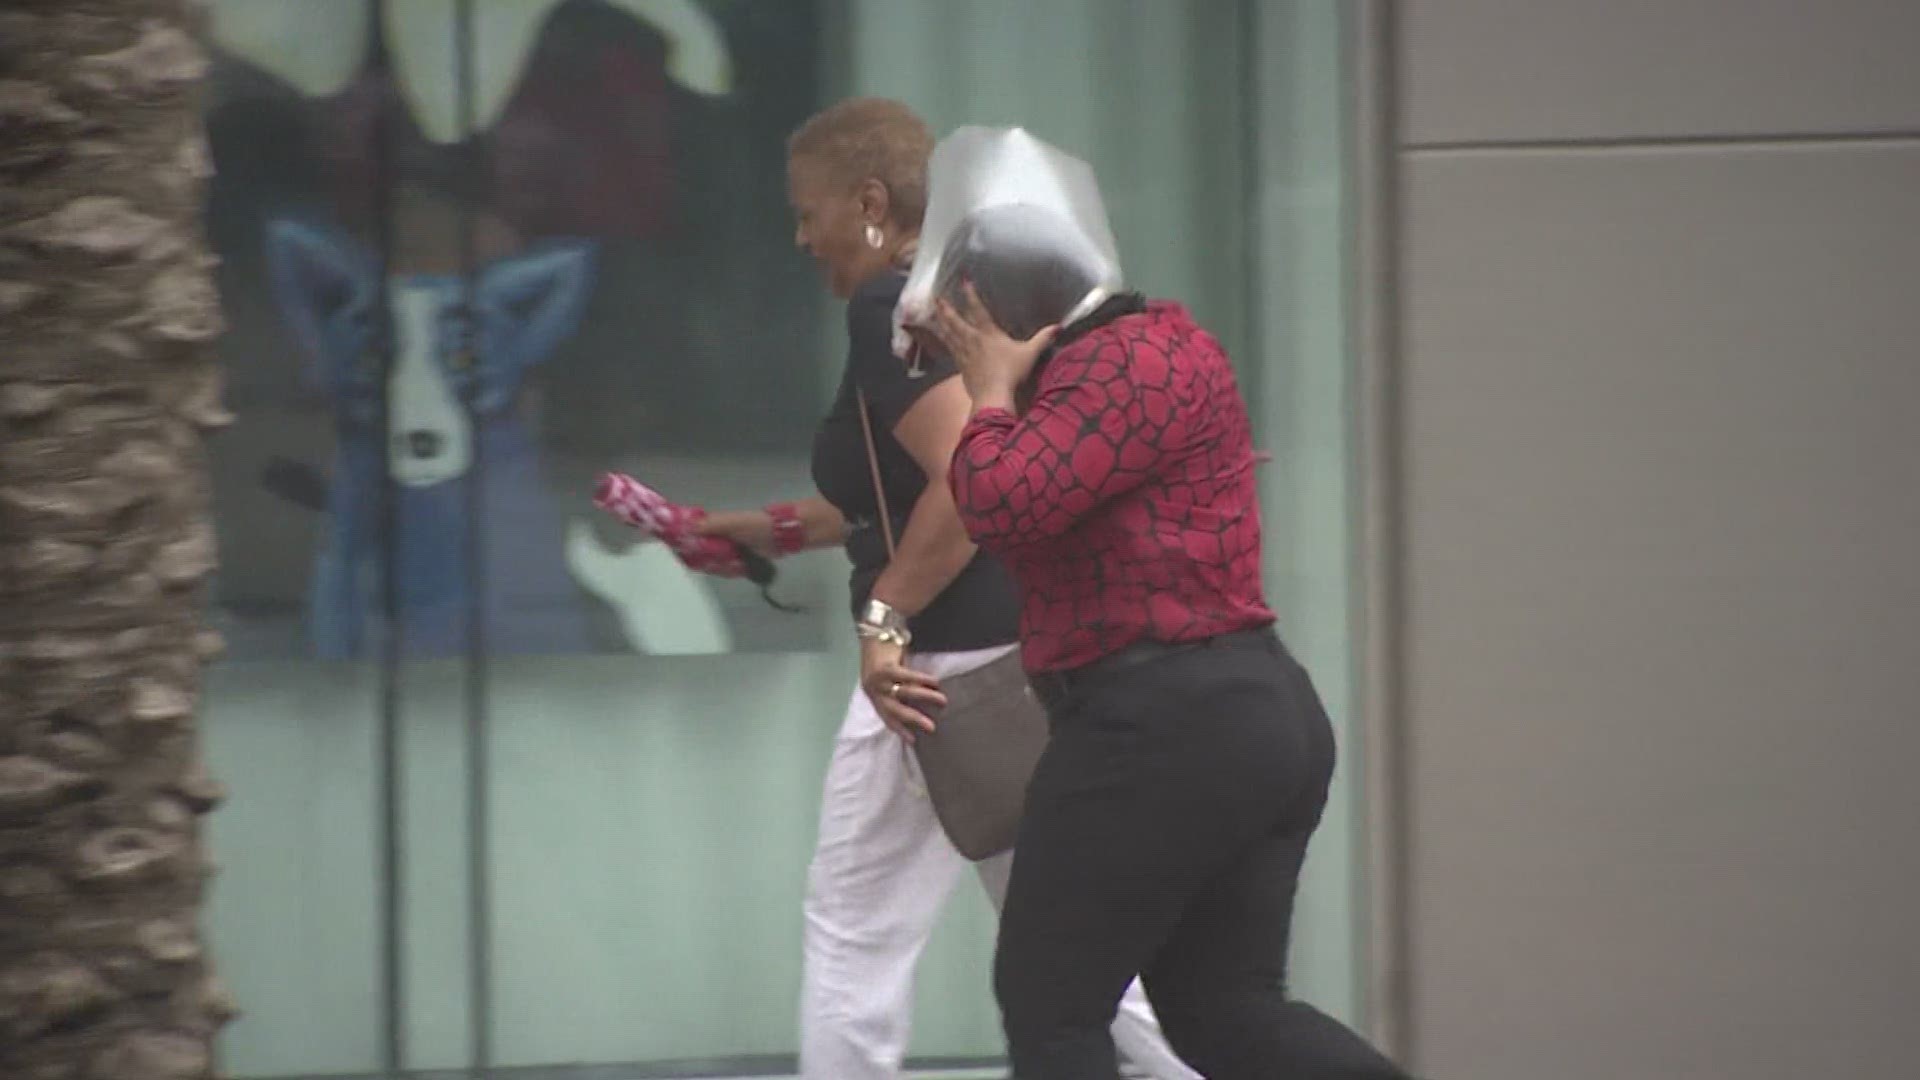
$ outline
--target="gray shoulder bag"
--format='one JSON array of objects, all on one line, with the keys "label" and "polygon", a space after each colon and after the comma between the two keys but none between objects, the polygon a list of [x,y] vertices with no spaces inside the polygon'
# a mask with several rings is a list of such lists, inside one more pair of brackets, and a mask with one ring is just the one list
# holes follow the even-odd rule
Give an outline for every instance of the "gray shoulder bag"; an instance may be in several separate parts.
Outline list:
[{"label": "gray shoulder bag", "polygon": [[[1021,819],[1027,787],[1048,738],[1048,720],[1025,675],[1018,649],[981,667],[938,680],[948,702],[944,709],[929,712],[937,725],[934,734],[918,734],[913,745],[928,796],[945,834],[964,856],[977,862],[1013,848]],[[895,556],[895,541],[865,395],[859,394],[859,408],[881,526],[890,562]]]}]

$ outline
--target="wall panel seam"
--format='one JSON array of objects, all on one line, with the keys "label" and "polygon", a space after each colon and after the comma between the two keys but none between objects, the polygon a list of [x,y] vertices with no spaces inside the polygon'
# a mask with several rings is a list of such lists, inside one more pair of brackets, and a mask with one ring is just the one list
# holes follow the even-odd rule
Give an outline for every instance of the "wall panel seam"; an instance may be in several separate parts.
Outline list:
[{"label": "wall panel seam", "polygon": [[1397,395],[1397,224],[1401,209],[1396,102],[1395,4],[1390,0],[1367,0],[1350,10],[1353,60],[1350,155],[1354,255],[1349,276],[1357,353],[1356,392],[1360,431],[1360,516],[1359,541],[1360,715],[1363,755],[1367,933],[1365,953],[1368,1027],[1382,1046],[1405,1062],[1416,1052],[1410,971],[1411,940],[1406,808],[1409,792],[1402,688],[1401,513],[1399,410]]},{"label": "wall panel seam", "polygon": [[1591,154],[1665,152],[1681,153],[1728,150],[1788,150],[1842,148],[1912,147],[1920,144],[1920,130],[1864,134],[1785,133],[1776,135],[1750,134],[1731,136],[1642,137],[1410,142],[1399,145],[1403,154],[1423,156],[1456,156],[1550,154]]}]

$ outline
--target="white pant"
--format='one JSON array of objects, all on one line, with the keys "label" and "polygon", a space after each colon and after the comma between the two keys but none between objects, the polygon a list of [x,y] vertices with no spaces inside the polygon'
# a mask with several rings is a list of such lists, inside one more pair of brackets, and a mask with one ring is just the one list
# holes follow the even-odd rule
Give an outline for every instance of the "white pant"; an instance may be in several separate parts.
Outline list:
[{"label": "white pant", "polygon": [[[919,783],[913,760],[898,737],[885,728],[863,691],[856,687],[827,772],[816,850],[810,867],[806,902],[800,1025],[801,1076],[807,1080],[895,1080],[908,1044],[914,969],[966,860],[947,840]],[[1112,1030],[1117,1047],[1134,1066],[1161,1080],[1198,1080],[1198,1076],[1171,1052],[1137,980],[1127,990]],[[1009,651],[1011,647],[915,656],[911,664],[938,677],[969,671]],[[996,909],[1003,902],[1012,856],[1009,852],[974,865]]]}]

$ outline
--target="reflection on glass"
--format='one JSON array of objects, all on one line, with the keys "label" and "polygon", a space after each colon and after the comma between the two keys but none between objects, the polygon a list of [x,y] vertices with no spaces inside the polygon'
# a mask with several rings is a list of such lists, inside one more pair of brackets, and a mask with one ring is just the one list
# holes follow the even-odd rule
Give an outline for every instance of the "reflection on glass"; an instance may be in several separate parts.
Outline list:
[{"label": "reflection on glass", "polygon": [[[317,22],[310,4],[228,0],[215,11],[223,93],[211,117],[222,186],[215,199],[220,249],[262,272],[227,275],[226,304],[237,314],[230,352],[249,357],[243,381],[262,390],[225,444],[222,490],[231,542],[220,597],[237,657],[364,658],[392,616],[408,656],[460,656],[479,617],[491,653],[696,653],[819,647],[819,625],[768,610],[748,587],[701,578],[593,515],[586,497],[596,470],[623,465],[688,489],[709,479],[692,458],[768,454],[783,464],[805,444],[804,411],[776,407],[811,395],[812,371],[788,357],[789,341],[811,339],[818,306],[788,245],[778,178],[767,179],[786,125],[809,103],[764,78],[811,70],[811,6],[782,5],[782,14],[653,2],[340,2],[334,22]],[[381,575],[391,557],[397,588],[386,596]],[[775,62],[735,67],[772,48]],[[253,542],[276,531],[290,544]]]},{"label": "reflection on glass", "polygon": [[[222,1041],[225,1065],[239,1075],[361,1075],[379,1071],[385,1022],[379,997],[382,940],[377,731],[381,678],[374,662],[316,663],[305,625],[313,569],[325,542],[326,473],[284,463],[328,463],[336,446],[332,417],[320,405],[267,291],[263,219],[271,206],[320,202],[311,157],[298,151],[309,121],[298,88],[336,84],[343,76],[322,47],[291,75],[291,85],[224,51],[216,52],[207,120],[217,166],[207,206],[207,227],[222,261],[218,277],[230,329],[220,345],[236,426],[213,446],[216,523],[223,551],[212,614],[229,640],[229,656],[208,675],[203,719],[210,763],[231,789],[231,799],[211,823],[211,842],[223,869],[209,899],[209,929],[224,977],[246,1005]],[[366,7],[356,4],[241,4],[241,36],[264,41],[364,41]],[[365,200],[365,180],[345,176],[334,190]]]}]

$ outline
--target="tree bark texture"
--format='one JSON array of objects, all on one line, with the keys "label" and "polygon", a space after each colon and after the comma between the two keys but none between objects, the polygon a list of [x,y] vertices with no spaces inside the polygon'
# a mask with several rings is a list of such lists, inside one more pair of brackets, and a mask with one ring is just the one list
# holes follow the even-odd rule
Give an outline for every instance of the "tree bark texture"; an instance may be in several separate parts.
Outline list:
[{"label": "tree bark texture", "polygon": [[222,794],[202,766],[194,722],[203,665],[219,648],[219,636],[201,624],[201,588],[215,562],[204,435],[225,422],[212,343],[223,328],[199,215],[210,162],[198,108],[207,59],[200,43],[205,13],[194,0],[0,0],[0,1076],[8,1080],[201,1080],[214,1075],[214,1038],[235,1008],[212,974],[196,919],[210,870],[198,824]]}]

